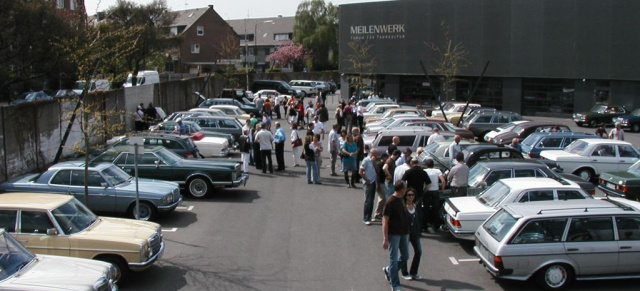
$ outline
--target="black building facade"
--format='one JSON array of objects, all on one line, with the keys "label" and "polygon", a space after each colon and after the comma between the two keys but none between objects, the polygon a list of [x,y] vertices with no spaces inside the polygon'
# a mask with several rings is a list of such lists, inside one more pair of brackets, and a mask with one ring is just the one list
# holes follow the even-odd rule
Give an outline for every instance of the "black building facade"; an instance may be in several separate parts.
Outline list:
[{"label": "black building facade", "polygon": [[[348,87],[349,76],[361,73],[352,61],[357,54],[348,43],[367,44],[371,48],[366,56],[375,64],[365,70],[375,80],[374,85],[384,96],[399,97],[401,101],[420,104],[433,102],[437,99],[465,101],[469,96],[487,62],[489,66],[473,98],[473,102],[530,115],[567,115],[590,108],[594,103],[600,101],[624,105],[631,110],[640,106],[640,31],[640,17],[636,16],[640,8],[640,1],[634,0],[405,0],[397,1],[340,5],[339,14],[340,69],[344,88]],[[440,92],[440,78],[434,73],[441,55],[434,48],[445,49],[450,40],[452,46],[461,45],[467,55],[448,94]],[[422,61],[431,77],[428,81],[419,62]],[[350,93],[343,90],[344,98]]]}]

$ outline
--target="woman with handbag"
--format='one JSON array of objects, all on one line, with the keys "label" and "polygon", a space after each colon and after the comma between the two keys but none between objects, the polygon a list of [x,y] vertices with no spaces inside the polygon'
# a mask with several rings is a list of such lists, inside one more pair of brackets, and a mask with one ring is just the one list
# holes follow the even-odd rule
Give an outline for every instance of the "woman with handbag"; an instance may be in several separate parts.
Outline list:
[{"label": "woman with handbag", "polygon": [[306,176],[308,184],[312,184],[312,177],[314,184],[321,184],[319,177],[318,167],[316,159],[316,154],[319,149],[314,146],[312,139],[312,135],[306,135],[304,145],[304,154],[303,154],[306,164]]},{"label": "woman with handbag", "polygon": [[[344,175],[345,180],[349,188],[356,188],[355,183],[355,173],[357,170],[357,145],[353,140],[353,136],[349,134],[346,138],[346,142],[343,143],[341,148],[342,160],[342,171]],[[349,177],[349,172],[352,172],[351,180]]]},{"label": "woman with handbag", "polygon": [[292,153],[294,165],[294,167],[298,167],[299,165],[300,148],[302,145],[302,141],[297,130],[297,123],[293,122],[292,124],[291,122],[291,136]]}]

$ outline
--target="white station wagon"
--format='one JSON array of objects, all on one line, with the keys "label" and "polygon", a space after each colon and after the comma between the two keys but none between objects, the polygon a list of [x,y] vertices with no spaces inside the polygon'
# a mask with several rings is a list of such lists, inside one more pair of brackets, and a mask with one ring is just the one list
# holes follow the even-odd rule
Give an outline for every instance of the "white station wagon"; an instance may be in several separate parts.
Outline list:
[{"label": "white station wagon", "polygon": [[470,240],[474,239],[474,234],[480,225],[497,210],[500,206],[510,203],[520,203],[536,201],[561,200],[584,199],[591,199],[592,197],[581,189],[576,183],[564,180],[558,180],[550,178],[516,178],[502,179],[498,181],[477,196],[448,198],[444,203],[445,217],[445,223],[452,234],[457,238]]},{"label": "white station wagon", "polygon": [[558,166],[566,173],[573,173],[588,181],[603,172],[609,172],[624,171],[640,159],[640,152],[636,149],[630,143],[622,141],[605,139],[581,139],[573,142],[563,150],[552,150],[540,152],[541,158],[555,161]]}]

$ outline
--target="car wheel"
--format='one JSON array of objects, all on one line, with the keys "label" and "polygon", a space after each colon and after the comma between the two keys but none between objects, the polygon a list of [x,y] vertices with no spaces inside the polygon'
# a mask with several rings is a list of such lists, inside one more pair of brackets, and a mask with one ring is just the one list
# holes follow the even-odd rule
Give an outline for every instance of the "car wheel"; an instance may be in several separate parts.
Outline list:
[{"label": "car wheel", "polygon": [[114,256],[103,256],[95,258],[100,261],[106,262],[112,264],[115,270],[114,274],[112,278],[114,282],[119,284],[122,282],[126,281],[130,274],[130,270],[125,260],[120,257]]},{"label": "car wheel", "polygon": [[208,181],[207,182],[204,178],[198,177],[196,177],[191,179],[188,183],[188,188],[189,192],[193,197],[197,198],[201,198],[206,197],[211,187]]},{"label": "car wheel", "polygon": [[592,170],[587,168],[582,168],[578,170],[573,173],[578,176],[587,181],[591,181],[592,177],[593,179],[594,174]]},{"label": "car wheel", "polygon": [[573,271],[571,267],[567,265],[561,264],[552,264],[544,268],[537,273],[537,280],[539,285],[543,288],[547,290],[561,290],[565,288],[572,282],[573,278]]},{"label": "car wheel", "polygon": [[301,91],[303,97],[306,97],[307,95],[308,94],[304,91]]},{"label": "car wheel", "polygon": [[593,128],[597,127],[597,122],[594,118],[593,120],[589,121],[589,126],[591,127],[595,127]]},{"label": "car wheel", "polygon": [[154,218],[156,213],[156,209],[151,203],[144,201],[140,201],[139,203],[140,209],[139,214],[139,218],[138,216],[138,212],[137,212],[135,203],[134,202],[131,208],[131,214],[130,212],[132,218],[144,221],[148,221]]},{"label": "car wheel", "polygon": [[640,124],[636,123],[637,124],[633,124],[631,128],[632,133],[633,132],[637,132],[640,131]]}]

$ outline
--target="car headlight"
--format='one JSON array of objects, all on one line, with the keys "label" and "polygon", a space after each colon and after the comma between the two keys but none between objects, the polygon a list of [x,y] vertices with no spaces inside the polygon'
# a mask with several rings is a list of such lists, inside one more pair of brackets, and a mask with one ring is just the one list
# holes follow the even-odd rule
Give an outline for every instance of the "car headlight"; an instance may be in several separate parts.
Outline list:
[{"label": "car headlight", "polygon": [[167,204],[173,202],[173,194],[171,193],[166,195],[162,198],[162,203],[165,204]]},{"label": "car headlight", "polygon": [[140,261],[143,262],[147,261],[149,258],[151,253],[151,249],[149,244],[147,243],[145,243],[141,246],[140,251]]},{"label": "car headlight", "polygon": [[236,171],[232,171],[231,175],[232,177],[232,181],[235,181],[237,178],[237,173]]}]

